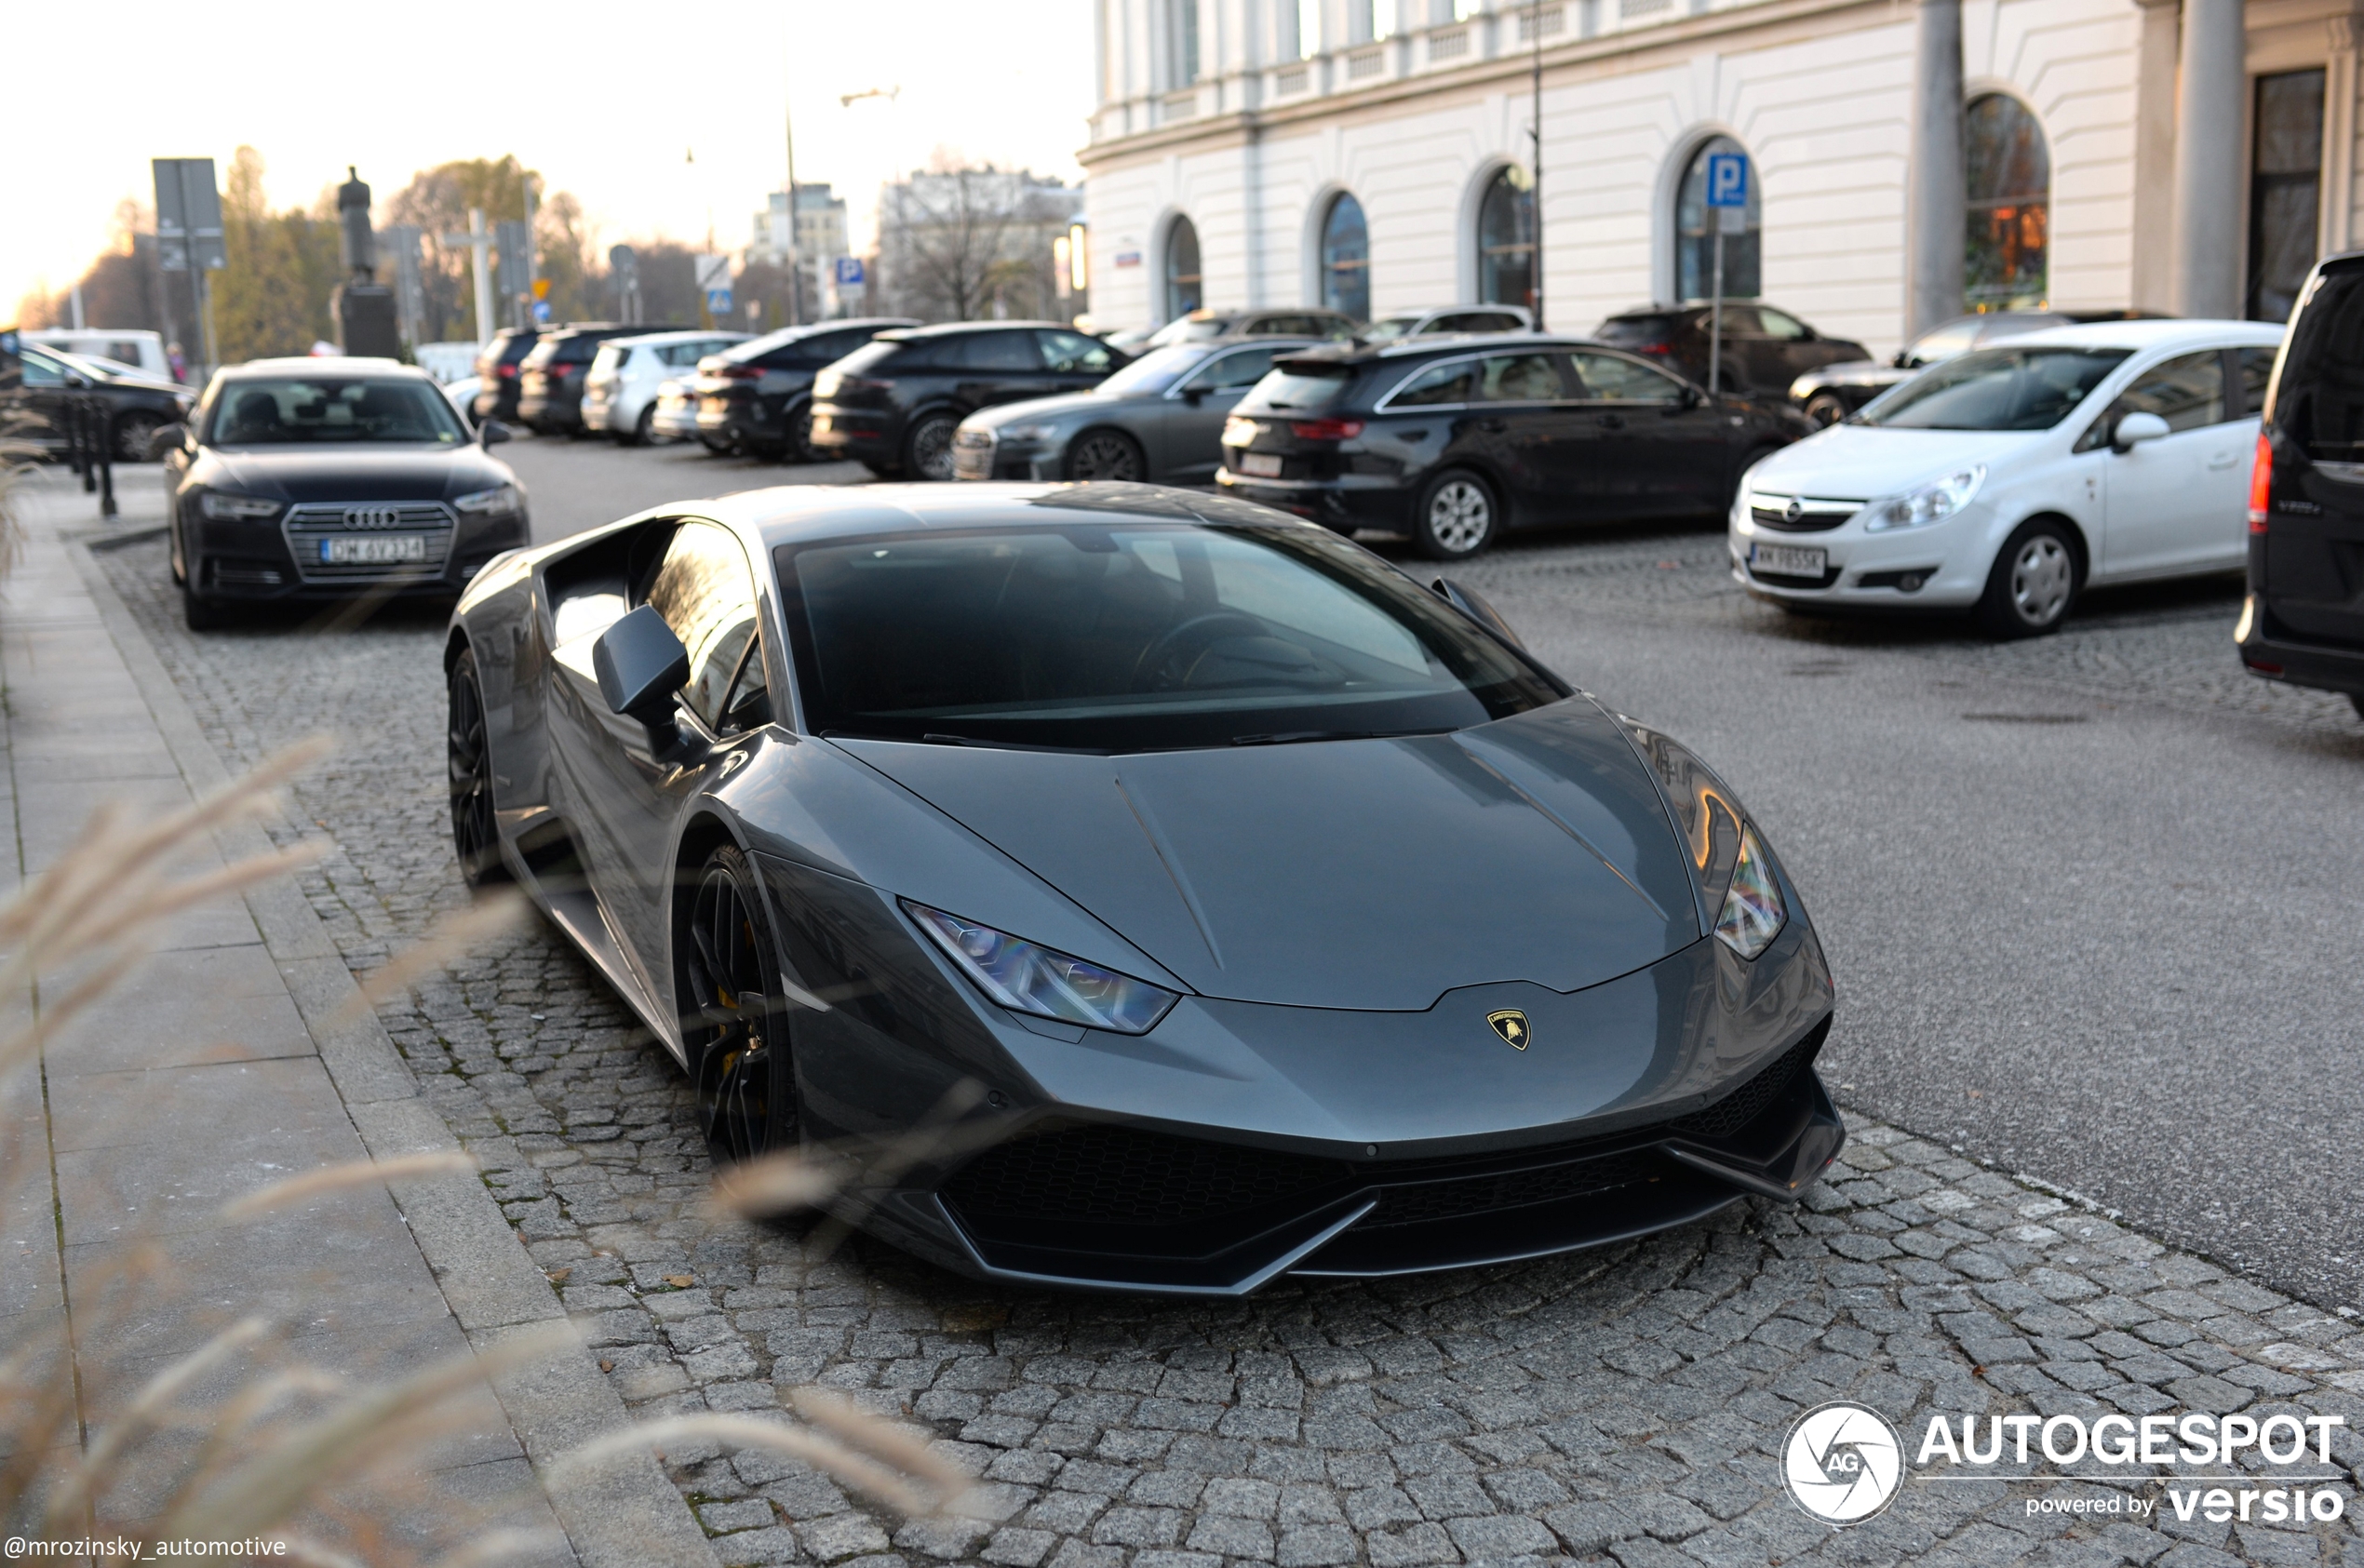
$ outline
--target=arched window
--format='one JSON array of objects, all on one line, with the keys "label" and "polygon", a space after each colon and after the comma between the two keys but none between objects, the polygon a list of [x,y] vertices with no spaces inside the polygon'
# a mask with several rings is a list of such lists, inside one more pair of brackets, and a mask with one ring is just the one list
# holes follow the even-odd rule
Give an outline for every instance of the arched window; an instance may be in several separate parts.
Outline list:
[{"label": "arched window", "polygon": [[1973,311],[2041,307],[2048,296],[2048,265],[2049,162],[2046,138],[2038,121],[2018,100],[2004,94],[1988,94],[1971,101],[1966,114],[1967,220],[1966,301]]},{"label": "arched window", "polygon": [[1201,308],[1203,302],[1202,268],[1199,244],[1194,225],[1187,217],[1175,217],[1168,232],[1164,255],[1165,320],[1177,320]]},{"label": "arched window", "polygon": [[[1717,154],[1744,154],[1744,149],[1730,137],[1715,136],[1697,149],[1682,179],[1676,207],[1676,292],[1679,300],[1707,299],[1713,291],[1716,213],[1706,206],[1708,160]],[[1724,235],[1723,292],[1726,297],[1753,298],[1761,292],[1760,238],[1761,220],[1761,182],[1753,166],[1748,182],[1743,230]]]},{"label": "arched window", "polygon": [[1535,209],[1532,175],[1515,165],[1499,169],[1488,184],[1481,204],[1478,223],[1478,295],[1480,302],[1534,306]]},{"label": "arched window", "polygon": [[1320,248],[1322,304],[1363,322],[1370,318],[1369,249],[1367,229],[1363,209],[1351,194],[1340,194],[1333,199],[1323,222]]}]

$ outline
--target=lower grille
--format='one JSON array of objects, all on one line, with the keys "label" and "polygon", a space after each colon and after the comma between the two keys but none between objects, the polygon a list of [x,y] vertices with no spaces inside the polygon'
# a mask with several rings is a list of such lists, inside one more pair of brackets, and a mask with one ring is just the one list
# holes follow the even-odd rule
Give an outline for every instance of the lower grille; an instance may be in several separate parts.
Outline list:
[{"label": "lower grille", "polygon": [[1339,1162],[1110,1126],[1082,1126],[1034,1133],[997,1146],[960,1170],[943,1189],[963,1213],[1035,1221],[1148,1226],[1175,1226],[1245,1213],[1340,1186],[1350,1169]]},{"label": "lower grille", "polygon": [[276,588],[284,583],[284,573],[276,567],[264,562],[225,557],[211,557],[207,562],[213,583],[218,586],[242,588]]},{"label": "lower grille", "polygon": [[1791,532],[1826,531],[1836,528],[1861,510],[1864,502],[1851,500],[1794,497],[1752,492],[1749,498],[1752,520],[1759,527]]},{"label": "lower grille", "polygon": [[1771,1106],[1813,1058],[1823,1040],[1825,1031],[1818,1028],[1738,1089],[1704,1109],[1665,1124],[1665,1132],[1708,1139],[1729,1138]]},{"label": "lower grille", "polygon": [[[282,529],[302,582],[310,583],[404,581],[442,575],[455,530],[453,514],[440,503],[337,503],[302,504],[289,510]],[[332,564],[323,559],[323,541],[338,538],[366,538],[374,535],[421,535],[424,540],[423,558],[415,562],[391,563],[362,562]],[[350,526],[346,520],[348,510],[369,514],[368,526]]]},{"label": "lower grille", "polygon": [[1668,1162],[1652,1149],[1641,1148],[1553,1165],[1384,1189],[1377,1210],[1356,1228],[1367,1229],[1464,1217],[1587,1195],[1654,1179],[1668,1169]]}]

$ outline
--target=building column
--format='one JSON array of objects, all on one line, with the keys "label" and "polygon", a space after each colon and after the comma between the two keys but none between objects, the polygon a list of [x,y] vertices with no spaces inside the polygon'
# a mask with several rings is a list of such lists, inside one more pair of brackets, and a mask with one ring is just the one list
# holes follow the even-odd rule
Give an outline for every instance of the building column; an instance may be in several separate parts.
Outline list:
[{"label": "building column", "polygon": [[2325,157],[2320,197],[2321,225],[2318,254],[2326,257],[2352,249],[2357,106],[2358,81],[2358,20],[2353,14],[2327,20],[2327,60],[2325,99]]},{"label": "building column", "polygon": [[2178,0],[2140,0],[2131,244],[2129,302],[2136,308],[2167,312],[2172,302],[2173,193],[2178,40],[2180,18]]},{"label": "building column", "polygon": [[2236,318],[2242,314],[2239,291],[2243,243],[2248,228],[2242,204],[2245,102],[2247,87],[2245,0],[2183,0],[2174,173],[2174,212],[2171,254],[2171,309],[2179,315],[2196,318]]},{"label": "building column", "polygon": [[1961,0],[1919,0],[1907,215],[1908,336],[1915,336],[1963,313],[1966,262],[1966,181]]}]

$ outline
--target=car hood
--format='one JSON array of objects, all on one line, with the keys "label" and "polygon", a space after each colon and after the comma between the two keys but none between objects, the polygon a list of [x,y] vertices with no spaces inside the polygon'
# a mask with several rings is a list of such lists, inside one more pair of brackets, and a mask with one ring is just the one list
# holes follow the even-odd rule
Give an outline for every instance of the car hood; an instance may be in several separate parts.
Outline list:
[{"label": "car hood", "polygon": [[1979,432],[1894,429],[1841,422],[1777,451],[1751,470],[1750,485],[1771,491],[1843,499],[1867,499],[1896,494],[1944,476],[1964,463],[1984,462],[1992,466],[2044,440],[2048,432]]},{"label": "car hood", "polygon": [[[1614,720],[1579,697],[1457,734],[1100,757],[850,739],[836,742],[1038,875],[1202,995],[1226,999],[1350,1010],[1424,1011],[1447,990],[1487,982],[1526,981],[1568,993],[1654,963],[1701,936],[1690,870],[1656,785]],[[994,910],[951,911],[991,925]]]},{"label": "car hood", "polygon": [[1012,423],[1054,421],[1068,416],[1108,415],[1122,409],[1155,400],[1155,395],[1106,395],[1087,392],[1049,396],[994,406],[970,414],[962,422],[984,428],[999,428]]},{"label": "car hood", "polygon": [[194,476],[203,482],[292,503],[362,500],[441,500],[515,481],[510,470],[474,445],[451,448],[379,447],[356,444],[270,449],[209,449],[205,471]]}]

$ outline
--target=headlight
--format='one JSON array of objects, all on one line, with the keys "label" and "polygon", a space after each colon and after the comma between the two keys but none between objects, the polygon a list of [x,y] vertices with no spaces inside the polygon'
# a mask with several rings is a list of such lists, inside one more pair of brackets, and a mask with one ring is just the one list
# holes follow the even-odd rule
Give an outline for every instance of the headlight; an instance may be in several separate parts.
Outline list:
[{"label": "headlight", "polygon": [[1042,442],[1054,439],[1057,434],[1057,427],[1045,423],[1005,426],[997,432],[1000,440],[1006,442]]},{"label": "headlight", "polygon": [[1866,531],[1882,531],[1919,527],[1939,522],[1959,511],[1974,497],[1986,475],[1986,466],[1981,464],[1968,467],[1893,499],[1874,503],[1869,510]]},{"label": "headlight", "polygon": [[277,515],[283,504],[278,501],[219,491],[207,491],[200,501],[200,511],[206,517],[219,520],[257,520]]},{"label": "headlight", "polygon": [[460,496],[451,504],[462,513],[477,516],[501,515],[521,510],[522,495],[515,485],[504,485]]},{"label": "headlight", "polygon": [[903,905],[954,962],[996,1002],[1013,1010],[1090,1027],[1140,1035],[1155,1025],[1178,998],[1175,993],[989,928],[905,900]]},{"label": "headlight", "polygon": [[1743,827],[1738,857],[1713,934],[1744,958],[1755,958],[1772,943],[1786,922],[1787,910],[1765,852],[1752,827]]}]

